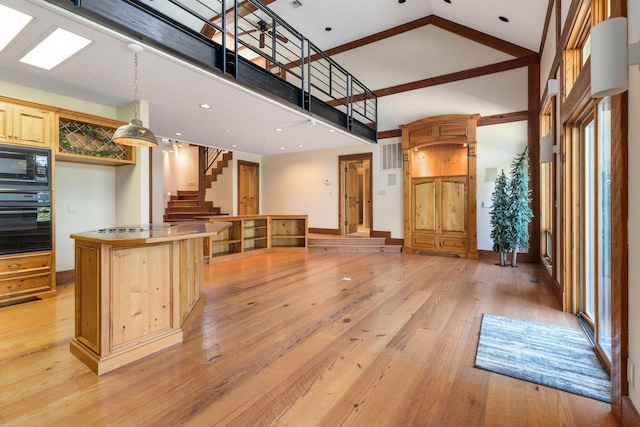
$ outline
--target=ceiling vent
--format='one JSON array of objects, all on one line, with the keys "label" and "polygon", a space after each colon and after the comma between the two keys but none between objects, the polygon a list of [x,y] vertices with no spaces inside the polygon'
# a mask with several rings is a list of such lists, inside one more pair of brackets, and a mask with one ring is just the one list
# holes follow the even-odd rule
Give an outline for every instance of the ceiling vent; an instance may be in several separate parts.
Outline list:
[{"label": "ceiling vent", "polygon": [[291,6],[295,9],[296,8],[298,8],[302,6],[302,4],[300,0],[294,0],[290,2]]}]

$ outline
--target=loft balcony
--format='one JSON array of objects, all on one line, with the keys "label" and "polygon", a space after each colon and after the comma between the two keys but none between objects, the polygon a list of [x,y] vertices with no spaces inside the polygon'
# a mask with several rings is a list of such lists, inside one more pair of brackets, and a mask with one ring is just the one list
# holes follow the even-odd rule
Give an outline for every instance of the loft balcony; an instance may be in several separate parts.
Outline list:
[{"label": "loft balcony", "polygon": [[163,2],[146,3],[136,0],[46,0],[109,28],[203,69],[221,75],[284,104],[297,106],[312,118],[320,118],[366,140],[377,142],[377,97],[346,70],[320,50],[309,40],[257,0],[167,0]]}]

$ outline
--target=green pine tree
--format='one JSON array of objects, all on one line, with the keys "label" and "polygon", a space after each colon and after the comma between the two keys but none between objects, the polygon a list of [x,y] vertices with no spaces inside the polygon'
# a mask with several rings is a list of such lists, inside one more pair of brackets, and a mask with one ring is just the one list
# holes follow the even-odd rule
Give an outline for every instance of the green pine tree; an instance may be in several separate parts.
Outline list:
[{"label": "green pine tree", "polygon": [[513,160],[508,193],[510,201],[510,209],[509,216],[512,229],[509,235],[509,245],[513,251],[512,262],[513,267],[517,266],[516,259],[517,251],[529,248],[529,237],[528,226],[533,216],[533,213],[530,207],[531,200],[529,186],[529,164],[528,147],[523,152]]},{"label": "green pine tree", "polygon": [[508,180],[503,170],[496,180],[494,192],[491,199],[492,203],[492,207],[490,211],[491,238],[493,239],[493,251],[500,253],[500,266],[506,266],[506,255],[512,248],[510,245],[511,224],[510,215],[510,202],[508,192]]}]

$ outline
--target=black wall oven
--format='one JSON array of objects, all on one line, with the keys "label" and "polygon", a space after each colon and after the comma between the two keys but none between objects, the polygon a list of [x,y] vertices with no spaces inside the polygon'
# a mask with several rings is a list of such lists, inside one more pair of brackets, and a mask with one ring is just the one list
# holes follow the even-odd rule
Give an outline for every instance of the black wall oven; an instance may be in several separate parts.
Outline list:
[{"label": "black wall oven", "polygon": [[51,207],[51,191],[0,191],[0,255],[37,251],[52,250]]},{"label": "black wall oven", "polygon": [[51,175],[50,166],[51,154],[50,150],[0,144],[0,255],[37,251],[52,250],[51,200]]}]

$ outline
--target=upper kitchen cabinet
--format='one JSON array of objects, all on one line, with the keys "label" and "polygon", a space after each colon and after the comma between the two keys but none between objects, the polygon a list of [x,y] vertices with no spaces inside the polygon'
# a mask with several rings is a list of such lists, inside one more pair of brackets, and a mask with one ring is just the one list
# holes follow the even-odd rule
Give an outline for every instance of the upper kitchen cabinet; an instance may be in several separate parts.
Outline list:
[{"label": "upper kitchen cabinet", "polygon": [[113,165],[136,164],[135,147],[117,145],[111,139],[116,129],[125,123],[119,121],[67,110],[59,110],[58,115],[58,141],[55,160],[106,165]]},{"label": "upper kitchen cabinet", "polygon": [[54,123],[55,115],[53,111],[34,105],[23,104],[16,100],[0,97],[0,142],[5,143],[35,147],[47,148],[51,148],[52,136],[52,131],[55,127]]}]

